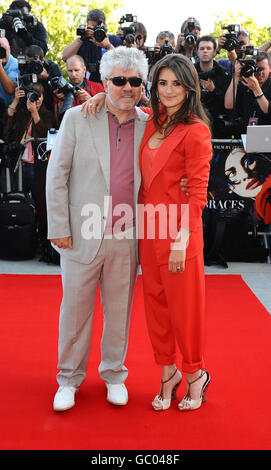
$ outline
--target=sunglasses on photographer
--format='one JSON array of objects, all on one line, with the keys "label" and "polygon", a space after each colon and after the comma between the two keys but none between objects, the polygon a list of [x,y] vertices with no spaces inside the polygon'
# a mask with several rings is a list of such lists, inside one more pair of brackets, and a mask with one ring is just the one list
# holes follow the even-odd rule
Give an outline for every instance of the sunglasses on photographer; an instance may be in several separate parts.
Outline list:
[{"label": "sunglasses on photographer", "polygon": [[142,78],[138,77],[130,77],[118,76],[116,77],[108,78],[108,80],[111,80],[114,85],[118,87],[121,87],[126,85],[127,81],[128,81],[131,87],[140,87],[143,81]]}]

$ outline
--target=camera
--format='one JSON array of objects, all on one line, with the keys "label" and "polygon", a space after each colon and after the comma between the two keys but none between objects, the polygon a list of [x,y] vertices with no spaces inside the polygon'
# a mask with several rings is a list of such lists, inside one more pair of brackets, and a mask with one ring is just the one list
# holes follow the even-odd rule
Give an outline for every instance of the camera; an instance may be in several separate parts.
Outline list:
[{"label": "camera", "polygon": [[240,75],[246,78],[250,77],[255,74],[259,73],[262,69],[262,67],[258,67],[256,64],[256,60],[254,59],[245,59],[239,62],[242,64]]},{"label": "camera", "polygon": [[77,86],[72,85],[71,83],[67,82],[63,76],[55,76],[49,81],[48,82],[52,89],[54,90],[58,90],[59,93],[63,93],[65,95],[72,93],[73,96],[75,96],[81,88]]},{"label": "camera", "polygon": [[85,24],[79,24],[79,26],[77,28],[76,32],[77,36],[80,36],[82,41],[83,40],[85,39],[86,28],[87,29]]},{"label": "camera", "polygon": [[192,32],[195,28],[195,22],[193,21],[189,21],[187,26],[188,30],[188,32],[184,34],[185,42],[187,45],[191,45],[190,46],[195,44],[197,40],[197,36]]},{"label": "camera", "polygon": [[[136,31],[134,26],[129,26],[125,27],[120,28],[123,32],[124,33],[123,40],[125,40],[127,44],[134,44],[136,40]],[[120,25],[126,22],[128,23],[137,22],[137,17],[132,15],[133,14],[127,14],[125,15],[124,15],[120,18],[119,23]]]},{"label": "camera", "polygon": [[11,16],[13,19],[12,23],[14,31],[17,32],[21,29],[26,29],[25,24],[24,26],[23,22],[28,26],[36,26],[38,22],[36,15],[33,15],[29,14],[28,9],[27,7],[23,7],[22,9],[10,9],[3,13],[2,17],[4,21],[8,21],[8,20]]},{"label": "camera", "polygon": [[[0,59],[2,59],[6,57],[6,49],[4,47],[0,46]],[[6,37],[5,36],[5,31],[4,29],[0,29],[0,38]]]},{"label": "camera", "polygon": [[160,51],[159,58],[160,59],[169,54],[175,53],[174,52],[174,48],[169,44],[169,40],[165,40],[165,41],[164,45],[160,47]]},{"label": "camera", "polygon": [[210,69],[212,70],[204,71],[199,71],[198,74],[200,79],[204,80],[208,80],[209,78],[211,79],[215,78],[216,74],[214,69]]},{"label": "camera", "polygon": [[62,108],[59,114],[60,121],[61,121],[64,115],[67,110],[73,107],[74,99],[79,91],[82,89],[80,86],[75,86],[65,80],[65,78],[61,76],[55,76],[49,81],[48,82],[52,89],[54,90],[58,90],[58,93],[63,93],[65,96],[63,101],[64,101]]},{"label": "camera", "polygon": [[67,110],[73,107],[74,98],[77,94],[82,88],[78,86],[75,86],[68,82],[67,82],[63,76],[55,76],[49,81],[48,82],[52,89],[54,90],[58,90],[58,93],[63,93],[65,96],[63,101],[64,101],[62,108],[59,114],[60,121],[61,121],[64,115]]},{"label": "camera", "polygon": [[175,53],[174,48],[170,45],[168,40],[165,40],[164,46],[160,46],[160,49],[158,53],[156,51],[154,47],[146,47],[144,51],[145,54],[150,64],[153,64],[164,57],[165,56],[169,54]]},{"label": "camera", "polygon": [[238,24],[230,24],[232,25],[222,26],[222,30],[228,30],[228,34],[224,34],[224,35],[227,39],[223,45],[223,49],[225,49],[230,52],[240,45],[240,43],[238,40],[238,34],[240,31],[240,25]]},{"label": "camera", "polygon": [[94,34],[94,37],[97,42],[102,42],[106,37],[106,35],[107,31],[105,27],[100,24],[99,24],[93,27]]},{"label": "camera", "polygon": [[217,132],[220,137],[218,138],[229,138],[229,140],[233,136],[239,135],[242,129],[243,125],[243,119],[242,117],[232,118],[232,119],[228,116],[224,114],[222,114],[218,116],[216,120]]},{"label": "camera", "polygon": [[25,91],[25,97],[21,98],[20,100],[25,106],[26,104],[28,99],[32,102],[36,102],[40,97],[41,96],[39,92],[34,89],[34,84],[37,83],[37,78],[35,74],[31,74],[33,75],[25,75],[19,79],[19,88],[24,91]]},{"label": "camera", "polygon": [[4,47],[0,46],[0,59],[2,59],[6,57],[6,49]]},{"label": "camera", "polygon": [[[92,28],[94,32],[93,37],[94,35],[94,39],[98,42],[102,42],[106,37],[107,31],[105,27],[101,25],[101,21],[100,24],[98,24]],[[76,31],[77,36],[81,36],[81,40],[86,40],[90,39],[86,37],[86,32],[87,28],[85,24],[79,24],[79,25]]]},{"label": "camera", "polygon": [[42,73],[44,67],[42,62],[41,61],[36,59],[32,60],[26,60],[26,56],[21,55],[17,57],[18,62],[18,66],[21,75],[29,75],[33,74],[38,75]]},{"label": "camera", "polygon": [[144,52],[149,62],[150,63],[154,63],[156,60],[156,56],[157,54],[155,52],[155,48],[153,47],[146,47],[144,50]]},{"label": "camera", "polygon": [[[242,66],[241,69],[240,75],[246,78],[250,77],[253,75],[258,73],[262,68],[257,66],[256,63],[256,58],[259,51],[258,49],[253,46],[247,46],[245,49],[241,50],[237,53],[237,59]],[[252,56],[251,58],[247,59],[244,58],[248,55]]]},{"label": "camera", "polygon": [[251,45],[248,46],[247,45],[245,49],[241,49],[237,54],[237,58],[238,60],[243,59],[246,57],[244,56],[250,55],[254,57],[256,57],[259,51],[260,50]]},{"label": "camera", "polygon": [[43,64],[38,60],[32,60],[27,61],[25,56],[17,56],[18,63],[18,67],[20,71],[20,76],[18,80],[19,88],[25,91],[25,97],[19,100],[26,105],[28,98],[32,103],[38,100],[40,96],[40,93],[34,89],[34,85],[38,80],[37,76],[42,72],[43,68]]}]

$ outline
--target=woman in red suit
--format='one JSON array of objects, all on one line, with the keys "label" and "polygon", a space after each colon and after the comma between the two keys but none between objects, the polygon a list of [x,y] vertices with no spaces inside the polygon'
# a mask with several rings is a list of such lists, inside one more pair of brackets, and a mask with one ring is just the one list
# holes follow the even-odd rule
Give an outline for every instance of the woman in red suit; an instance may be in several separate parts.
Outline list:
[{"label": "woman in red suit", "polygon": [[[186,394],[178,406],[180,411],[198,409],[205,398],[205,390],[210,381],[209,373],[204,369],[203,349],[204,345],[205,304],[205,291],[203,249],[202,212],[206,203],[209,174],[209,165],[212,155],[211,138],[208,121],[200,102],[200,87],[197,73],[191,61],[181,54],[170,54],[158,62],[153,77],[151,92],[152,113],[146,127],[140,150],[140,164],[142,179],[139,202],[139,250],[143,279],[144,298],[148,330],[154,353],[155,361],[162,366],[162,385],[152,404],[154,410],[164,410],[169,408],[172,399],[176,398],[176,390],[182,379],[182,375],[175,364],[176,350],[176,342],[182,355],[182,372],[187,373]],[[180,183],[183,178],[187,179],[187,195],[181,190]],[[159,209],[154,213],[153,208]]]}]

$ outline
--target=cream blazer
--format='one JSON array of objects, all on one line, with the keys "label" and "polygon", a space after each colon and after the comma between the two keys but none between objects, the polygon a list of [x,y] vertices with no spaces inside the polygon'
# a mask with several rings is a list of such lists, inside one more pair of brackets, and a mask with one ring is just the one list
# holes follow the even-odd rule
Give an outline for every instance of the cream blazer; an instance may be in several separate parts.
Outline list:
[{"label": "cream blazer", "polygon": [[[48,226],[48,239],[52,239],[72,236],[73,242],[73,249],[60,249],[54,246],[61,255],[84,264],[88,264],[95,258],[102,240],[108,210],[105,206],[104,197],[110,195],[110,153],[109,130],[106,104],[96,116],[89,115],[85,118],[80,106],[74,107],[66,112],[62,122],[48,163],[46,183],[46,191]],[[135,119],[134,140],[134,202],[136,206],[138,199],[138,193],[141,181],[139,166],[139,150],[148,115],[136,107],[138,118]],[[101,236],[89,239],[85,239],[82,235],[82,224],[87,219],[86,210],[89,204],[95,204],[101,215]],[[96,217],[97,227],[99,226],[99,221]]]}]

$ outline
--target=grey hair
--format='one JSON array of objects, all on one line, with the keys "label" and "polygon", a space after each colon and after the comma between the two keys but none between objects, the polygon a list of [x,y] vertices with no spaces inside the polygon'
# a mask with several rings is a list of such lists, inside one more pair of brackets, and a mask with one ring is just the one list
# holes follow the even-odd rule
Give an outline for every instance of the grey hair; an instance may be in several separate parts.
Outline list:
[{"label": "grey hair", "polygon": [[139,75],[143,80],[147,80],[148,68],[148,61],[143,51],[136,48],[128,48],[124,46],[119,46],[114,49],[110,50],[103,54],[100,64],[100,71],[101,79],[103,80],[111,76],[112,72],[115,67],[118,67],[126,71],[131,70],[138,70]]}]

